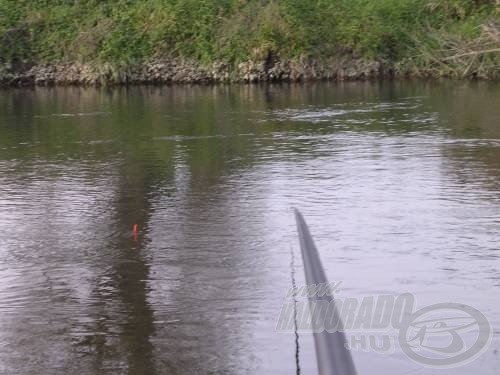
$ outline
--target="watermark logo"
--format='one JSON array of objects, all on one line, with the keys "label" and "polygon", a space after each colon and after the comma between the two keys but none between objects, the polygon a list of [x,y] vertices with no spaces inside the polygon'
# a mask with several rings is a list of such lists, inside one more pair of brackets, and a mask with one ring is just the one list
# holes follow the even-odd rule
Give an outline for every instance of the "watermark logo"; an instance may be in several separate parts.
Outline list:
[{"label": "watermark logo", "polygon": [[404,353],[412,360],[427,367],[442,368],[456,367],[470,362],[477,358],[489,347],[491,340],[491,327],[486,317],[479,311],[471,306],[453,303],[441,303],[425,307],[415,312],[402,326],[399,331],[399,343]]},{"label": "watermark logo", "polygon": [[486,317],[478,310],[470,306],[454,303],[443,303],[427,306],[417,310],[415,296],[411,294],[370,296],[359,298],[337,298],[341,283],[335,283],[312,285],[290,290],[284,303],[277,324],[277,330],[281,332],[348,332],[346,347],[351,350],[372,351],[383,354],[391,354],[399,347],[413,361],[423,366],[437,368],[450,368],[460,366],[472,361],[482,354],[489,346],[491,341],[491,327]]}]

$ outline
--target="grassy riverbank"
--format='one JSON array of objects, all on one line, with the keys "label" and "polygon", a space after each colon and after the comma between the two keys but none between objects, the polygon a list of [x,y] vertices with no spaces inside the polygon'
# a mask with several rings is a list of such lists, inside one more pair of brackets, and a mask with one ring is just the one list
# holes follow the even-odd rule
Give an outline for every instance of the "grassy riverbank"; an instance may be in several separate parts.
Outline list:
[{"label": "grassy riverbank", "polygon": [[180,59],[193,61],[202,66],[208,66],[216,62],[224,63],[230,68],[249,61],[267,61],[311,59],[320,60],[339,57],[381,62],[397,75],[499,78],[500,60],[500,23],[496,0],[213,0],[10,0],[0,0],[0,64],[8,68],[37,64],[89,64],[93,66],[106,66],[112,70],[119,71],[144,62],[161,59]]}]

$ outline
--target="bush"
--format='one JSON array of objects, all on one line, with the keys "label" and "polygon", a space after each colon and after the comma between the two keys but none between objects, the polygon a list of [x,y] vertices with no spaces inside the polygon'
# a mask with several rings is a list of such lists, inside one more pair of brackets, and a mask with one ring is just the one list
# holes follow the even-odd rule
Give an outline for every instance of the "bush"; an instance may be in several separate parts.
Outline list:
[{"label": "bush", "polygon": [[425,50],[441,47],[428,34],[447,30],[465,43],[478,37],[484,24],[489,20],[499,20],[494,0],[181,0],[0,0],[0,62],[26,61],[39,62],[77,61],[125,65],[156,57],[178,57],[194,59],[206,63],[221,59],[233,63],[249,59],[262,59],[271,55],[289,59],[301,56],[327,57],[346,52],[369,59],[378,59],[398,63],[415,57],[416,50],[426,43]]}]

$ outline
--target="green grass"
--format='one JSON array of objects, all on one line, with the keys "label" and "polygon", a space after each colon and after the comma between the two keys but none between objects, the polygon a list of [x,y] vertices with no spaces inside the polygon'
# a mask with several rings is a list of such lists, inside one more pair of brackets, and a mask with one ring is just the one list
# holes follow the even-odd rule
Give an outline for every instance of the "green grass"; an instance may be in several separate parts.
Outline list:
[{"label": "green grass", "polygon": [[[0,0],[0,63],[28,62],[35,63],[68,62],[108,63],[122,66],[153,58],[178,57],[192,59],[206,64],[220,59],[233,64],[250,59],[260,59],[271,53],[282,58],[310,57],[315,58],[329,57],[347,53],[367,59],[376,59],[417,69],[422,66],[433,68],[427,54],[440,54],[443,47],[432,35],[441,35],[445,30],[465,43],[481,36],[483,25],[489,22],[498,25],[499,17],[494,0],[140,0]],[[499,61],[496,55],[494,65]]]}]

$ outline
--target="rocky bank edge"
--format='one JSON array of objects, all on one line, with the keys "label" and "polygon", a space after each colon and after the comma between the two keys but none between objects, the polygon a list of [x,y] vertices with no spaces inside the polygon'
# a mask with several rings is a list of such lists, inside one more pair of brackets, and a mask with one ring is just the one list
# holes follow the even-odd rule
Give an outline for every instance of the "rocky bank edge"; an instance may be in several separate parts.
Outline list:
[{"label": "rocky bank edge", "polygon": [[28,64],[6,65],[0,66],[0,85],[9,86],[40,85],[96,85],[119,84],[211,83],[242,82],[249,83],[253,82],[288,81],[293,82],[315,80],[366,80],[392,76],[392,69],[385,67],[380,62],[357,59],[347,58],[343,59],[312,60],[304,59],[283,61],[268,59],[256,62],[252,61],[239,64],[235,67],[231,65],[219,62],[207,67],[192,61],[177,59],[168,59],[156,60],[134,65],[120,67],[108,64],[99,65],[76,63],[46,64]]}]

